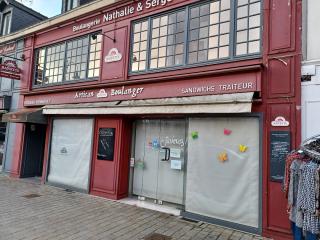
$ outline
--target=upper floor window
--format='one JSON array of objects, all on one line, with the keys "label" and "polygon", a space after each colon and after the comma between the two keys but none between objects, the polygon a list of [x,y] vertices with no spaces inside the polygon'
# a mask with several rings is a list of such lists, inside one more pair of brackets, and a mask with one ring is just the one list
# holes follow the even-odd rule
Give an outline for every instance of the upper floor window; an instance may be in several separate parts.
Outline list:
[{"label": "upper floor window", "polygon": [[2,35],[6,35],[10,33],[11,23],[11,18],[12,20],[11,15],[12,15],[11,12],[6,12],[8,13],[4,13],[2,17]]},{"label": "upper floor window", "polygon": [[39,86],[43,85],[58,84],[66,82],[90,79],[99,77],[102,35],[95,33],[79,38],[42,48],[36,50],[35,73],[35,78],[34,85]]},{"label": "upper floor window", "polygon": [[173,12],[151,17],[142,21],[138,21],[133,24],[133,34],[131,48],[131,72],[141,72],[162,69],[172,67],[189,65],[198,63],[230,60],[243,56],[260,54],[261,36],[261,0],[213,0],[179,9]]},{"label": "upper floor window", "polygon": [[78,7],[80,4],[79,5],[79,0],[63,0],[62,7],[62,12],[66,12],[73,9],[74,8]]}]

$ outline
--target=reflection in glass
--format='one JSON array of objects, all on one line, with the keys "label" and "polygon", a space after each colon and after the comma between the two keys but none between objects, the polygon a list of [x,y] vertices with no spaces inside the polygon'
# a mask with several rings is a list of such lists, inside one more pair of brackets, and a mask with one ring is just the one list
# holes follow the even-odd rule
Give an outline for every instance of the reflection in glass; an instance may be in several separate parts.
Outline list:
[{"label": "reflection in glass", "polygon": [[254,54],[260,52],[261,26],[261,0],[238,0],[238,7],[237,5],[238,10],[236,30],[237,31],[236,36],[236,55],[240,56],[241,55]]},{"label": "reflection in glass", "polygon": [[[192,63],[208,61],[209,60],[215,60],[221,58],[225,58],[229,57],[230,31],[230,12],[231,0],[216,0],[216,1],[192,7],[190,11],[194,18],[190,21],[189,28],[190,28],[189,33],[190,38],[188,45],[188,63],[192,64]],[[200,22],[200,24],[196,25],[197,22]]]}]

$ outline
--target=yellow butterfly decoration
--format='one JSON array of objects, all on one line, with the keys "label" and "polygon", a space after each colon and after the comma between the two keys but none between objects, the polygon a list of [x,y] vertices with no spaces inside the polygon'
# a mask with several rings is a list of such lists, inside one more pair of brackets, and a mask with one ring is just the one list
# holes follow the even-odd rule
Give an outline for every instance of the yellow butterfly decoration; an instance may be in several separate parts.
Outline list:
[{"label": "yellow butterfly decoration", "polygon": [[239,145],[239,151],[242,153],[246,152],[248,149],[248,147],[244,145],[240,144]]},{"label": "yellow butterfly decoration", "polygon": [[228,154],[225,152],[223,152],[219,154],[218,157],[218,158],[220,162],[224,162],[228,160]]}]

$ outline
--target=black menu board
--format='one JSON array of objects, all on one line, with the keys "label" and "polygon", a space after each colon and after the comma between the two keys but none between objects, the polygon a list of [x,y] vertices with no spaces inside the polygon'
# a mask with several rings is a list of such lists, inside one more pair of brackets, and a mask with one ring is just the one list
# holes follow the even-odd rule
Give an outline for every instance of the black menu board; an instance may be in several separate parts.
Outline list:
[{"label": "black menu board", "polygon": [[114,157],[115,134],[115,128],[101,128],[99,129],[98,144],[98,149],[97,158],[98,160],[102,160],[113,161]]},{"label": "black menu board", "polygon": [[291,139],[290,132],[288,131],[271,131],[270,148],[270,175],[271,181],[278,182],[282,182],[284,178],[285,164],[286,156],[290,153]]}]

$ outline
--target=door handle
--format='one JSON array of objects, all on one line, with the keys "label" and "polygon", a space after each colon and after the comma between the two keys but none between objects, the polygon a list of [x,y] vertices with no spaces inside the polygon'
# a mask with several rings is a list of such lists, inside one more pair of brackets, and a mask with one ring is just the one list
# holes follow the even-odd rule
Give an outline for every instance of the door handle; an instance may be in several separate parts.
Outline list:
[{"label": "door handle", "polygon": [[165,150],[165,158],[163,159],[160,160],[162,161],[169,161],[170,159],[170,148],[165,147],[161,148]]},{"label": "door handle", "polygon": [[171,151],[170,153],[170,148],[167,148],[168,155],[166,161],[169,161],[170,159],[170,155]]}]

